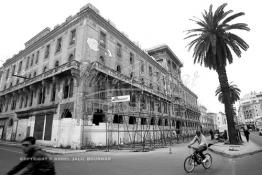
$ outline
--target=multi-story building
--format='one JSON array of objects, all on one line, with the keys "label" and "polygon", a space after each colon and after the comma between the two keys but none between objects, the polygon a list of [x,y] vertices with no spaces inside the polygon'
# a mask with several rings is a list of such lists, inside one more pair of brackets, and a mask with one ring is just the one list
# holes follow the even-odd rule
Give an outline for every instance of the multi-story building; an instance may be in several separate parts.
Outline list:
[{"label": "multi-story building", "polygon": [[238,120],[240,120],[250,128],[254,128],[257,120],[261,120],[262,118],[262,92],[259,93],[253,92],[250,93],[245,95],[244,97],[240,99],[238,111]]},{"label": "multi-story building", "polygon": [[219,112],[217,115],[217,126],[219,131],[222,132],[225,130],[228,130],[227,121],[226,116],[223,112]]},{"label": "multi-story building", "polygon": [[0,70],[1,79],[0,86],[0,138],[8,140],[20,140],[28,136],[34,136],[39,144],[55,146],[68,146],[74,148],[92,145],[109,145],[162,140],[175,134],[182,134],[188,131],[196,130],[199,125],[199,118],[200,114],[197,103],[197,96],[181,82],[181,68],[183,64],[167,45],[163,45],[144,51],[122,33],[118,31],[112,23],[101,16],[96,8],[89,4],[81,9],[76,15],[68,17],[62,24],[55,26],[52,30],[48,27],[25,43],[25,48],[17,54],[5,62]]},{"label": "multi-story building", "polygon": [[209,112],[208,114],[207,112],[208,119],[208,123],[209,129],[215,130],[218,129],[217,124],[217,115],[218,114]]}]

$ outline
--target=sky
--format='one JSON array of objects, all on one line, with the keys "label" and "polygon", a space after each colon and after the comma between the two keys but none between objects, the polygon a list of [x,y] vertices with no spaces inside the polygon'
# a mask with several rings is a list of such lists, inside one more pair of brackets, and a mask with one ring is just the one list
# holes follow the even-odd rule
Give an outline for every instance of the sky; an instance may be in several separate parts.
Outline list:
[{"label": "sky", "polygon": [[186,30],[197,27],[190,19],[194,16],[201,18],[201,13],[211,5],[212,3],[215,9],[220,5],[227,2],[228,4],[225,10],[233,10],[234,13],[241,12],[245,12],[245,16],[237,18],[234,22],[240,22],[247,23],[251,29],[250,32],[243,31],[235,33],[241,37],[251,46],[245,53],[244,50],[240,59],[235,54],[233,64],[226,66],[229,81],[237,85],[241,90],[241,97],[251,91],[261,92],[262,88],[262,83],[260,80],[262,60],[260,57],[260,42],[262,38],[259,32],[262,32],[262,23],[259,19],[259,14],[261,10],[259,0],[245,1],[247,0],[230,0],[226,1],[218,0],[160,0],[124,0],[40,0],[9,0],[0,2],[0,22],[1,20],[0,35],[1,39],[0,46],[0,66],[7,58],[11,58],[15,54],[24,49],[24,43],[26,42],[46,27],[50,27],[52,29],[55,25],[63,23],[68,16],[73,15],[79,12],[80,8],[89,3],[93,4],[100,12],[103,17],[113,22],[118,30],[127,34],[131,40],[139,43],[144,50],[160,44],[167,44],[179,58],[183,64],[182,75],[183,82],[198,96],[198,102],[206,107],[209,112],[215,112],[224,111],[223,105],[219,103],[215,94],[215,90],[219,85],[217,73],[199,65],[193,64],[192,51],[188,51],[187,45],[190,40],[185,40],[186,34]]}]

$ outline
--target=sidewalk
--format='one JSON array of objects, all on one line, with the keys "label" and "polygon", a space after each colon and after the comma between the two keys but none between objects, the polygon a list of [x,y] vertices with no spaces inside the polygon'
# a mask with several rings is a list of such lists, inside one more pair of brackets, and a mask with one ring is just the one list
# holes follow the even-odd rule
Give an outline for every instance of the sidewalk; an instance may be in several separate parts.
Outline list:
[{"label": "sidewalk", "polygon": [[[217,154],[219,154],[226,157],[233,158],[237,158],[246,156],[255,154],[261,152],[262,152],[262,147],[258,146],[258,145],[251,141],[247,142],[246,141],[241,145],[234,145],[224,144],[223,142],[219,142],[215,143],[208,149]],[[211,143],[214,141],[208,140],[209,143]]]},{"label": "sidewalk", "polygon": [[[67,154],[82,153],[87,151],[85,150],[81,150],[65,149],[52,147],[48,147],[40,145],[38,145],[42,150],[50,154]],[[20,145],[22,144],[18,142],[4,141],[0,140],[0,147],[1,145],[6,146],[10,146],[19,148],[23,147]]]}]

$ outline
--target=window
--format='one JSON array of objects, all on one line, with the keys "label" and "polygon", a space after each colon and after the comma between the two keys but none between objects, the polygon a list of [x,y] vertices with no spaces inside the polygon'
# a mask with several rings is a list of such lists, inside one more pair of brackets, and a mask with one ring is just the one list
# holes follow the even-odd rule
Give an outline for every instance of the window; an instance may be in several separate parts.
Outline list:
[{"label": "window", "polygon": [[147,123],[147,119],[145,118],[141,118],[141,125],[146,125]]},{"label": "window", "polygon": [[140,102],[140,106],[142,109],[146,109],[146,100],[144,95],[142,95],[141,98]]},{"label": "window", "polygon": [[140,69],[143,74],[144,71],[144,64],[145,63],[141,62],[141,68]]},{"label": "window", "polygon": [[31,66],[32,68],[34,61],[34,54],[32,54],[31,61],[30,67]]},{"label": "window", "polygon": [[64,99],[68,98],[69,92],[69,85],[67,79],[64,83],[63,93],[63,97]]},{"label": "window", "polygon": [[55,53],[57,53],[61,51],[62,45],[62,37],[61,37],[57,39],[56,48],[56,49]]},{"label": "window", "polygon": [[9,74],[10,70],[8,69],[6,73],[6,81],[9,77]]},{"label": "window", "polygon": [[53,83],[51,97],[51,101],[55,101],[56,93],[56,83]]},{"label": "window", "polygon": [[57,68],[59,66],[59,62],[58,59],[55,63],[54,67]]},{"label": "window", "polygon": [[104,63],[104,58],[105,57],[101,56],[99,58],[100,63]]},{"label": "window", "polygon": [[24,99],[23,95],[20,100],[20,104],[19,108],[21,109],[23,104]]},{"label": "window", "polygon": [[12,74],[13,76],[15,73],[16,65],[13,65]]},{"label": "window", "polygon": [[153,74],[152,68],[153,67],[149,66],[149,76],[152,76]]},{"label": "window", "polygon": [[43,104],[45,101],[45,89],[46,91],[45,86],[43,86],[43,87],[39,89],[38,102],[38,104]]},{"label": "window", "polygon": [[155,117],[152,117],[150,123],[150,125],[155,125],[156,122],[154,121],[156,120]]},{"label": "window", "polygon": [[162,113],[160,112],[162,112],[161,107],[161,102],[159,102],[158,105],[158,112]]},{"label": "window", "polygon": [[28,95],[26,95],[25,98],[25,102],[24,107],[26,108],[27,107],[28,99]]},{"label": "window", "polygon": [[49,114],[45,115],[41,114],[42,115],[37,115],[35,118],[34,133],[34,137],[38,140],[43,140],[41,139],[47,140],[51,140],[52,132],[53,115],[54,114]]},{"label": "window", "polygon": [[117,72],[121,73],[121,66],[119,65],[117,65]]},{"label": "window", "polygon": [[74,80],[72,77],[69,84],[69,97],[71,98],[73,96],[74,84]]},{"label": "window", "polygon": [[68,58],[68,62],[73,61],[75,58],[75,51],[73,51],[73,52],[69,54]]},{"label": "window", "polygon": [[16,84],[19,84],[19,79],[17,79]]},{"label": "window", "polygon": [[76,29],[75,29],[71,31],[70,34],[70,40],[69,45],[71,45],[75,44],[76,40]]},{"label": "window", "polygon": [[134,55],[131,51],[130,53],[130,64],[133,64],[134,62]]},{"label": "window", "polygon": [[123,116],[121,115],[117,115],[115,114],[113,119],[113,123],[117,123],[122,124],[123,122]]},{"label": "window", "polygon": [[33,77],[35,77],[37,73],[36,74],[36,70],[33,75]]},{"label": "window", "polygon": [[130,92],[130,104],[129,102],[130,106],[135,107],[136,105],[136,95],[134,93]]},{"label": "window", "polygon": [[102,48],[106,48],[106,34],[105,33],[101,31],[100,34],[100,43],[99,43]]},{"label": "window", "polygon": [[31,91],[30,95],[30,99],[29,106],[32,106],[33,102],[33,91]]},{"label": "window", "polygon": [[50,45],[49,43],[46,47],[45,52],[45,57],[43,58],[48,58],[50,53]]},{"label": "window", "polygon": [[43,73],[47,71],[47,67],[46,65],[43,69]]},{"label": "window", "polygon": [[16,107],[16,99],[17,98],[13,97],[11,108],[11,110],[14,110]]},{"label": "window", "polygon": [[162,119],[160,117],[158,121],[158,126],[162,126]]},{"label": "window", "polygon": [[36,56],[35,64],[38,64],[39,56],[39,51],[37,51]]},{"label": "window", "polygon": [[150,103],[150,107],[151,111],[154,111],[154,103],[153,99]]},{"label": "window", "polygon": [[26,63],[26,69],[28,69],[29,65],[30,57],[28,55]]},{"label": "window", "polygon": [[117,56],[120,57],[122,56],[122,45],[119,43],[117,43],[117,47],[116,52],[117,52]]},{"label": "window", "polygon": [[18,73],[22,72],[21,71],[22,67],[22,61],[19,62]]},{"label": "window", "polygon": [[133,74],[135,73],[131,72],[130,75],[131,80],[134,76]]},{"label": "window", "polygon": [[136,124],[136,118],[134,116],[130,116],[129,119],[129,124]]}]

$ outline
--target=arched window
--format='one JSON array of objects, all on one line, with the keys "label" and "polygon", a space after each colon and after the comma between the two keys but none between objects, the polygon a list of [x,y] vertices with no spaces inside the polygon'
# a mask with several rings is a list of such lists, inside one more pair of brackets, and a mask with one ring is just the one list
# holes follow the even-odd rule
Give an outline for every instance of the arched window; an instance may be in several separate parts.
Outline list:
[{"label": "arched window", "polygon": [[134,116],[130,116],[129,119],[129,124],[136,124],[136,118]]},{"label": "arched window", "polygon": [[160,117],[158,121],[158,126],[162,126],[162,119]]},{"label": "arched window", "polygon": [[168,126],[168,119],[165,119],[165,126]]},{"label": "arched window", "polygon": [[147,123],[147,119],[145,118],[141,118],[141,125],[146,125]]}]

